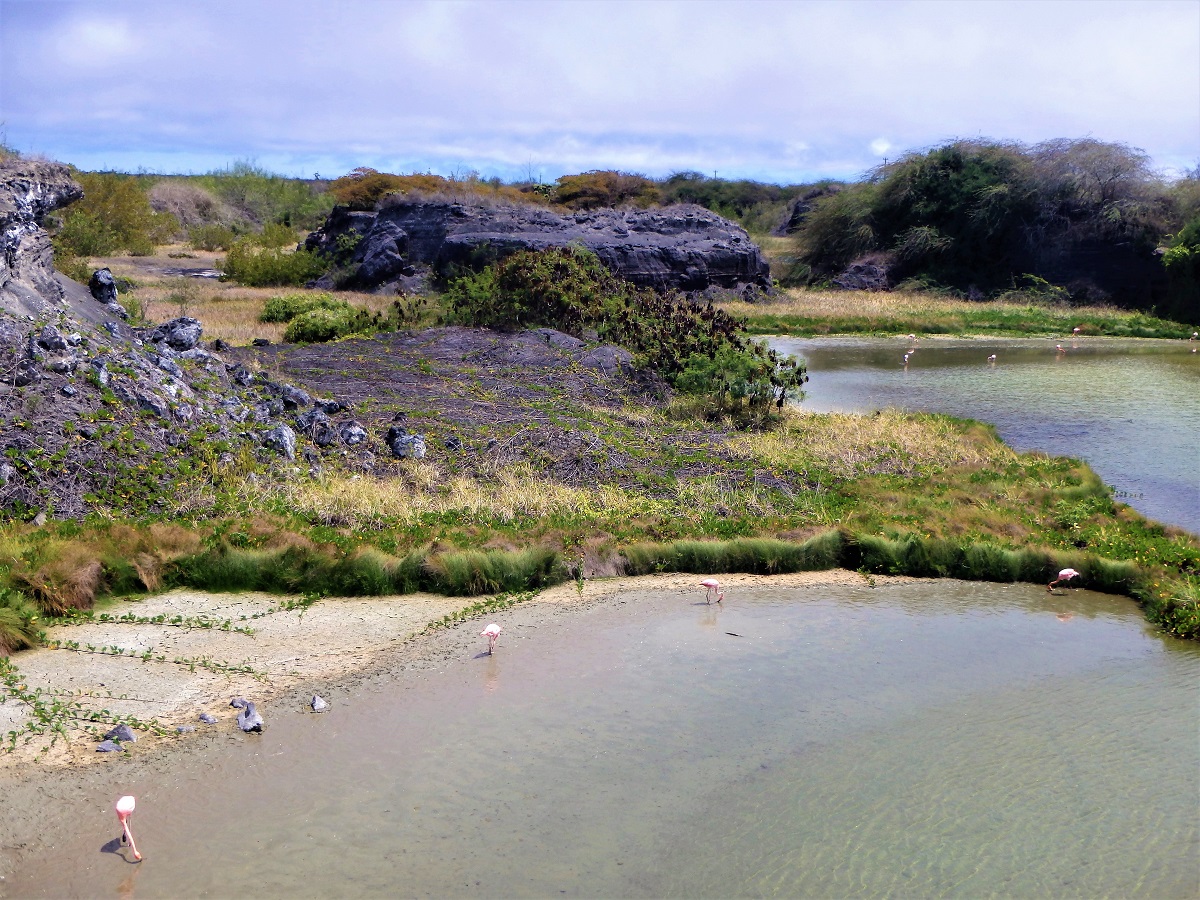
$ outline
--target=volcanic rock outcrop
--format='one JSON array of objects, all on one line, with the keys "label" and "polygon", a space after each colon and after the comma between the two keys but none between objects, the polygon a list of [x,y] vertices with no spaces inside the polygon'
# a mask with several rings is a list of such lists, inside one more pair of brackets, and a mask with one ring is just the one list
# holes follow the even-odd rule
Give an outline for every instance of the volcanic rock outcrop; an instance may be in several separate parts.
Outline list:
[{"label": "volcanic rock outcrop", "polygon": [[748,285],[770,289],[769,264],[743,228],[697,205],[682,205],[650,210],[593,210],[562,215],[540,206],[488,205],[402,199],[383,202],[375,212],[335,208],[324,225],[306,239],[306,249],[322,252],[339,261],[340,269],[318,285],[374,289],[411,275],[419,265],[443,275],[457,266],[475,267],[517,251],[578,243],[592,251],[615,273],[638,286],[696,291],[712,287],[737,289]]}]

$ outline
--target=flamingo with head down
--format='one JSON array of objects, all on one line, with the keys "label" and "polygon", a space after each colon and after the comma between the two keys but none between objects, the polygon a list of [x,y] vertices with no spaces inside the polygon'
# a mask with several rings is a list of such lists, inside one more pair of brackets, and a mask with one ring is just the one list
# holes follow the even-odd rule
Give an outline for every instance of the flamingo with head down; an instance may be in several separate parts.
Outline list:
[{"label": "flamingo with head down", "polygon": [[1053,588],[1064,582],[1070,582],[1072,578],[1082,577],[1080,572],[1071,568],[1064,568],[1058,572],[1058,577],[1049,583],[1048,588],[1048,592],[1052,592]]},{"label": "flamingo with head down", "polygon": [[701,580],[699,585],[706,589],[706,602],[711,603],[711,598],[715,595],[718,603],[722,602],[724,596],[724,592],[720,587],[719,580],[712,578]]},{"label": "flamingo with head down", "polygon": [[502,631],[502,627],[499,624],[491,623],[481,632],[481,636],[487,636],[489,644],[489,655],[493,654],[499,636]]},{"label": "flamingo with head down", "polygon": [[120,798],[116,804],[116,813],[123,830],[121,840],[122,844],[128,842],[135,860],[140,861],[142,858],[136,847],[128,820],[135,808],[135,797],[126,795]]}]

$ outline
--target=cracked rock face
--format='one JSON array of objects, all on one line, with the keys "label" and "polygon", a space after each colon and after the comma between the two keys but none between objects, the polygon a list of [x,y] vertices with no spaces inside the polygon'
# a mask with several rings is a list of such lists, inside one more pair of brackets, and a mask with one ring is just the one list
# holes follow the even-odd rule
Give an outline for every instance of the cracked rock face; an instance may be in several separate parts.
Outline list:
[{"label": "cracked rock face", "polygon": [[347,266],[346,284],[370,290],[392,281],[416,264],[444,272],[456,266],[470,265],[482,255],[497,257],[524,250],[579,243],[595,253],[606,266],[625,279],[643,287],[697,291],[711,287],[738,288],[747,285],[770,289],[769,265],[742,227],[697,205],[681,205],[651,210],[596,210],[563,215],[539,206],[479,206],[442,202],[400,201],[384,205],[376,212],[358,212],[336,207],[323,227],[308,237],[306,248],[335,255],[342,237],[358,241]]},{"label": "cracked rock face", "polygon": [[83,197],[83,190],[70,176],[69,170],[65,165],[46,161],[11,158],[0,161],[0,308],[16,314],[40,316],[53,309],[64,299],[64,289],[53,267],[53,254],[49,236],[42,226],[45,214]]}]

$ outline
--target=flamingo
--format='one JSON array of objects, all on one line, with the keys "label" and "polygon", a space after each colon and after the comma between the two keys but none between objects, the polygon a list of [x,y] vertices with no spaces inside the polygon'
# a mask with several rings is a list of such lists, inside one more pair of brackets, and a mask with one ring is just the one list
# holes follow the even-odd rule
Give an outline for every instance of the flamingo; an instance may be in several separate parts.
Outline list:
[{"label": "flamingo", "polygon": [[911,354],[912,356],[912,351],[904,354],[903,360],[903,364],[907,367]]},{"label": "flamingo", "polygon": [[139,862],[142,858],[136,847],[128,820],[135,808],[135,797],[126,795],[118,799],[115,809],[119,821],[123,829],[121,844],[128,842],[132,851],[133,858]]},{"label": "flamingo", "polygon": [[1066,348],[1064,348],[1060,343],[1056,345],[1056,348],[1057,352],[1063,353],[1067,352]]},{"label": "flamingo", "polygon": [[1200,332],[1193,332],[1193,334],[1190,339],[1191,341],[1195,341],[1199,339],[1200,339]]},{"label": "flamingo", "polygon": [[720,582],[716,579],[710,578],[700,581],[700,585],[706,589],[706,602],[711,603],[711,598],[715,593],[718,603],[722,602],[724,596],[724,592],[720,587]]},{"label": "flamingo", "polygon": [[489,656],[493,653],[499,636],[502,631],[502,627],[498,624],[492,623],[485,627],[485,628],[480,634],[488,638],[489,646]]},{"label": "flamingo", "polygon": [[1065,568],[1059,571],[1057,578],[1049,583],[1048,588],[1048,592],[1052,592],[1054,587],[1058,586],[1062,582],[1069,582],[1072,578],[1081,577],[1082,574],[1072,568]]},{"label": "flamingo", "polygon": [[1077,326],[1073,328],[1073,335],[1078,335],[1081,333],[1082,329],[1080,326]]},{"label": "flamingo", "polygon": [[992,354],[987,357],[987,361],[991,363],[994,363],[997,359],[997,358],[996,354]]},{"label": "flamingo", "polygon": [[908,340],[913,341],[913,342],[917,341],[917,335],[911,333],[907,335]]}]

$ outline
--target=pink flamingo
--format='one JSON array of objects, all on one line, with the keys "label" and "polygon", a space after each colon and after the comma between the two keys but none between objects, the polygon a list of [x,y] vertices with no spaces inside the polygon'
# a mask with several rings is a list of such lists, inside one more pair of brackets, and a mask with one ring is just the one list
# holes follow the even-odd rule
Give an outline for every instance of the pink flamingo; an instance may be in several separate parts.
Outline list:
[{"label": "pink flamingo", "polygon": [[987,357],[987,361],[991,363],[994,363],[997,359],[997,358],[996,354],[992,354]]},{"label": "pink flamingo", "polygon": [[128,820],[135,808],[135,797],[126,795],[116,801],[116,813],[123,830],[121,841],[123,845],[127,841],[131,847],[133,858],[138,861],[142,859],[141,855],[137,850]]},{"label": "pink flamingo", "polygon": [[1073,328],[1073,335],[1078,335],[1081,333],[1082,329],[1080,326],[1077,326]]},{"label": "pink flamingo", "polygon": [[1064,348],[1060,343],[1056,345],[1056,348],[1057,352],[1063,353],[1067,352],[1066,348]]},{"label": "pink flamingo", "polygon": [[486,626],[484,630],[481,632],[481,636],[487,636],[489,643],[489,656],[493,653],[499,636],[502,632],[502,628],[499,624],[493,623]]},{"label": "pink flamingo", "polygon": [[710,578],[700,581],[700,586],[706,587],[706,602],[711,603],[711,598],[715,593],[718,603],[722,602],[725,592],[721,590],[719,580]]},{"label": "pink flamingo", "polygon": [[904,354],[903,361],[904,366],[907,367],[911,355],[913,351],[908,351],[910,352]]},{"label": "pink flamingo", "polygon": [[1058,577],[1048,584],[1048,592],[1052,592],[1054,587],[1058,586],[1061,582],[1070,582],[1070,580],[1077,577],[1081,577],[1082,574],[1072,568],[1064,568],[1058,573]]}]

